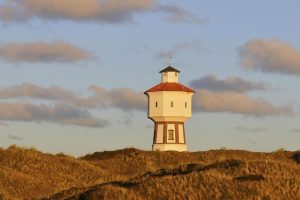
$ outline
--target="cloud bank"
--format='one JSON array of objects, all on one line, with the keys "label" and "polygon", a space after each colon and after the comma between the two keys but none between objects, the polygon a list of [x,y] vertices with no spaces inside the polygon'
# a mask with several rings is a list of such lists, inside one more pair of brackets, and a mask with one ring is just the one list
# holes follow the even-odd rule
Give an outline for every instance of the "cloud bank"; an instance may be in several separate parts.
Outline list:
[{"label": "cloud bank", "polygon": [[7,139],[15,140],[16,141],[20,141],[24,140],[24,138],[17,136],[9,134],[7,137],[9,138]]},{"label": "cloud bank", "polygon": [[18,22],[28,21],[35,18],[46,20],[54,20],[52,21],[61,20],[88,21],[96,21],[106,23],[119,23],[129,21],[131,21],[134,13],[148,10],[153,7],[155,1],[151,0],[82,0],[14,0],[12,1],[8,0],[0,6],[0,19],[5,22],[17,21]]},{"label": "cloud bank", "polygon": [[25,22],[33,19],[37,19],[55,21],[61,20],[82,21],[87,21],[105,23],[121,23],[134,21],[134,15],[143,12],[161,12],[166,14],[166,20],[172,22],[184,22],[201,23],[203,20],[199,18],[187,10],[175,4],[163,5],[154,0],[62,0],[7,0],[0,4],[0,20],[6,23],[15,22]]},{"label": "cloud bank", "polygon": [[0,104],[0,120],[5,121],[14,121],[37,122],[44,122],[42,121],[56,123],[63,125],[76,125],[92,127],[95,128],[104,127],[109,123],[106,121],[93,118],[89,112],[83,109],[76,107],[64,104],[57,104],[53,105],[39,104],[28,103],[16,102],[12,103],[2,102]]},{"label": "cloud bank", "polygon": [[194,50],[199,51],[203,50],[202,46],[199,41],[192,41],[190,42],[185,42],[172,45],[172,46],[170,50],[161,51],[157,53],[154,57],[156,58],[165,59],[176,55],[177,54],[181,53],[183,51],[190,50],[190,49]]},{"label": "cloud bank", "polygon": [[207,90],[200,90],[197,95],[193,98],[193,103],[194,109],[199,111],[214,112],[222,112],[237,113],[247,115],[257,116],[278,115],[286,115],[292,113],[292,108],[288,106],[276,106],[267,101],[263,99],[254,99],[244,94],[240,93],[227,91],[228,92],[214,92]]},{"label": "cloud bank", "polygon": [[[80,94],[73,91],[54,86],[50,87],[44,87],[28,83],[6,87],[0,89],[0,124],[9,121],[42,122],[49,122],[64,125],[82,126],[96,128],[103,128],[110,124],[105,120],[92,116],[91,111],[102,109],[118,109],[127,113],[138,111],[146,112],[147,106],[147,97],[141,92],[137,92],[128,88],[117,88],[108,90],[102,87],[94,85],[90,86],[84,94]],[[241,92],[258,88],[256,87],[249,87],[243,86],[242,90],[229,84],[229,90],[215,91],[204,89],[200,89],[193,98],[193,111],[218,112],[223,112],[236,113],[253,116],[286,115],[292,113],[293,109],[288,106],[277,106],[263,99],[254,99]]]},{"label": "cloud bank", "polygon": [[290,74],[300,76],[300,52],[292,46],[288,44],[278,40],[269,40],[255,39],[251,40],[244,45],[238,48],[239,56],[240,56],[241,66],[247,69],[258,70],[264,72],[270,72],[277,73]]},{"label": "cloud bank", "polygon": [[252,133],[263,132],[269,130],[265,127],[256,127],[250,128],[248,127],[238,126],[234,128],[236,129],[236,130],[247,133]]},{"label": "cloud bank", "polygon": [[189,11],[184,8],[181,7],[174,4],[170,4],[164,5],[159,4],[156,6],[156,10],[165,12],[168,15],[164,18],[168,21],[177,23],[180,22],[200,23],[206,22],[205,21],[205,20],[198,17]]},{"label": "cloud bank", "polygon": [[0,121],[0,127],[6,127],[9,126],[5,123]]},{"label": "cloud bank", "polygon": [[[42,87],[34,84],[26,83],[22,83],[24,84],[7,87],[0,89],[0,100],[5,101],[0,103],[0,120],[6,121],[47,122],[55,123],[63,125],[68,125],[83,126],[95,128],[103,128],[109,124],[106,120],[95,118],[89,112],[94,109],[99,109],[116,108],[125,111],[142,110],[146,110],[146,96],[141,92],[136,92],[127,88],[118,88],[109,90],[93,85],[89,87],[88,91],[89,95],[85,96],[80,95],[72,91],[55,86],[51,87]],[[38,104],[41,100],[44,104]]]},{"label": "cloud bank", "polygon": [[227,91],[232,91],[242,93],[257,90],[263,90],[267,89],[267,87],[265,83],[259,82],[254,82],[245,80],[239,77],[233,76],[227,78],[223,80],[218,79],[215,75],[208,75],[198,79],[190,81],[189,84],[192,88],[197,89],[204,89],[212,91],[220,92]]},{"label": "cloud bank", "polygon": [[73,63],[93,58],[93,55],[89,52],[85,50],[68,43],[61,41],[47,42],[39,41],[34,42],[14,43],[5,43],[0,45],[0,59],[9,62],[17,63],[22,62],[35,63],[40,62],[51,63],[55,62],[64,63]]},{"label": "cloud bank", "polygon": [[128,88],[119,88],[108,90],[104,88],[94,85],[90,86],[88,90],[90,95],[86,97],[81,96],[72,91],[61,88],[56,86],[50,87],[43,87],[33,84],[28,83],[24,83],[20,85],[17,85],[0,89],[0,99],[9,99],[24,98],[33,99],[48,100],[58,102],[67,102],[67,103],[75,106],[79,106],[87,108],[117,108],[125,111],[140,110],[146,110],[147,97],[141,92],[137,92],[132,90]]}]

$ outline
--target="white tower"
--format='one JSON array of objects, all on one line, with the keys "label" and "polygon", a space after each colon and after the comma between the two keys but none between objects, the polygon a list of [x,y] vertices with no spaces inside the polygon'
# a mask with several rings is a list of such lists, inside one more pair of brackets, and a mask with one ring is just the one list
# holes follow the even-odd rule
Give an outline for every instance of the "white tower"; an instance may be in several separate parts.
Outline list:
[{"label": "white tower", "polygon": [[192,111],[192,97],[195,91],[183,85],[178,82],[178,78],[180,71],[170,66],[160,71],[161,75],[161,82],[155,86],[149,89],[145,93],[148,98],[148,117],[155,123],[153,143],[152,150],[169,151],[167,150],[182,151],[187,151],[184,123],[187,119],[191,117]]}]

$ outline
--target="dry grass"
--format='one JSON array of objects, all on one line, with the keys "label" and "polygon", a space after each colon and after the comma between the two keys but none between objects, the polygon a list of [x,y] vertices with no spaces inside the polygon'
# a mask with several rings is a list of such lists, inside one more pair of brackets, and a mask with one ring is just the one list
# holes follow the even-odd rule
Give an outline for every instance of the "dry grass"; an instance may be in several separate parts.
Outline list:
[{"label": "dry grass", "polygon": [[300,200],[300,164],[298,164],[298,152],[277,151],[272,153],[258,153],[234,150],[218,150],[188,153],[172,152],[156,152],[142,151],[132,148],[114,151],[99,152],[76,159],[69,156],[44,154],[33,149],[25,149],[13,146],[4,150],[0,148],[0,199],[38,199],[43,197],[50,199],[158,199],[256,199],[264,200],[283,199]]}]

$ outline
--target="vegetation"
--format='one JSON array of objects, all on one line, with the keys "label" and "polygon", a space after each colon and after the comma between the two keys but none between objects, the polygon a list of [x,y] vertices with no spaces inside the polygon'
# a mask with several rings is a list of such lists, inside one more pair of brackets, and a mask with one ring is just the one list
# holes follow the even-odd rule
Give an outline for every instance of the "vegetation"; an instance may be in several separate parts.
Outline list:
[{"label": "vegetation", "polygon": [[278,151],[270,153],[259,153],[236,150],[213,150],[202,152],[157,152],[143,151],[132,148],[114,151],[97,152],[80,158],[76,158],[62,154],[53,155],[42,153],[34,149],[28,149],[12,146],[6,149],[0,149],[0,199],[102,199],[234,199],[259,199],[263,200],[274,199],[300,199],[300,171],[299,152]]}]

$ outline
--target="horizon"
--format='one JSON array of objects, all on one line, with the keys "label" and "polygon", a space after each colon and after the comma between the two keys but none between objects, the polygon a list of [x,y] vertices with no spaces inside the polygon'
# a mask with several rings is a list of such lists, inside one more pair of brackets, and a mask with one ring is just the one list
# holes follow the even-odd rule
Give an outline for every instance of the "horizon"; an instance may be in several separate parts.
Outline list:
[{"label": "horizon", "polygon": [[194,152],[224,148],[257,152],[271,152],[282,148],[289,151],[299,150],[300,132],[300,93],[297,92],[300,85],[300,43],[297,25],[300,14],[298,10],[300,2],[294,1],[287,3],[277,0],[270,3],[256,0],[249,2],[239,2],[232,0],[224,2],[212,3],[208,1],[192,2],[172,1],[136,0],[125,2],[118,0],[114,2],[76,0],[72,8],[68,2],[55,1],[51,6],[48,1],[35,0],[12,2],[8,0],[0,0],[0,20],[1,30],[0,53],[0,147],[5,148],[14,144],[21,147],[34,147],[40,151],[54,154],[62,152],[69,155],[80,156],[99,151],[122,149],[132,147],[143,150],[151,150],[153,139],[153,122],[147,118],[147,99],[143,92],[160,82],[160,70],[170,65],[180,71],[179,82],[195,90],[196,93],[193,98],[192,117],[185,123],[188,151]]}]

